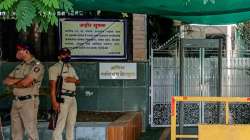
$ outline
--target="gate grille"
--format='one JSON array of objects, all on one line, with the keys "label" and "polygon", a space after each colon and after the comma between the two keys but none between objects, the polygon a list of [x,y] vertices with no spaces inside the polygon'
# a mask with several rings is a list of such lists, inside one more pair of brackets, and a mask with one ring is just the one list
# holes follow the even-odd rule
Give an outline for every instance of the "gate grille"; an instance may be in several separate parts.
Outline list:
[{"label": "gate grille", "polygon": [[[176,36],[164,45],[159,47],[150,47],[154,48],[151,53],[151,88],[150,95],[151,99],[150,123],[152,127],[163,127],[170,126],[170,108],[171,96],[176,96],[180,95],[179,89],[180,73],[180,57],[179,52],[180,46],[180,39]],[[200,59],[195,57],[186,57],[184,61],[184,96],[218,96],[218,71],[217,73],[218,66],[217,59],[218,52],[214,51],[205,51],[209,55],[204,55],[203,64],[204,62],[204,72],[202,75],[199,73],[200,69]],[[222,76],[221,74],[222,82],[222,96],[241,97],[246,97],[250,96],[250,57],[250,52],[246,50],[240,51],[233,51],[229,53],[234,54],[229,58],[226,57],[226,51],[222,51]],[[224,104],[214,103],[206,103],[202,104],[198,103],[184,103],[184,124],[187,126],[196,124],[202,121],[206,123],[224,123],[223,114]],[[232,121],[234,123],[249,123],[250,121],[249,113],[250,107],[248,104],[233,104],[230,106]],[[192,50],[187,50],[188,53],[193,53]],[[203,80],[203,84],[201,85],[201,75]],[[202,91],[202,95],[198,94]],[[203,111],[201,114],[201,107]],[[177,109],[177,116],[179,113]]]}]

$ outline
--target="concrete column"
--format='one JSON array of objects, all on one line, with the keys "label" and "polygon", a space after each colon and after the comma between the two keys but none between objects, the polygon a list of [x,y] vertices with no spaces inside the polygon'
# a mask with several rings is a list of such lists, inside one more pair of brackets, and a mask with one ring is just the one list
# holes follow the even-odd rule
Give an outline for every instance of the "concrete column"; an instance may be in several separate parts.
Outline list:
[{"label": "concrete column", "polygon": [[142,14],[133,14],[133,61],[146,61],[147,59],[147,28],[146,15]]}]

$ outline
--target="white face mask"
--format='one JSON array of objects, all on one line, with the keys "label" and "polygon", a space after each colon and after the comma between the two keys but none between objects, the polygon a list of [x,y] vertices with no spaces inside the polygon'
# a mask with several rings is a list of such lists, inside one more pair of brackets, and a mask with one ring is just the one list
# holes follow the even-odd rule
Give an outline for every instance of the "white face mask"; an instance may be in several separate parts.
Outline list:
[{"label": "white face mask", "polygon": [[18,50],[16,54],[16,57],[17,59],[22,61],[24,57],[25,50]]}]

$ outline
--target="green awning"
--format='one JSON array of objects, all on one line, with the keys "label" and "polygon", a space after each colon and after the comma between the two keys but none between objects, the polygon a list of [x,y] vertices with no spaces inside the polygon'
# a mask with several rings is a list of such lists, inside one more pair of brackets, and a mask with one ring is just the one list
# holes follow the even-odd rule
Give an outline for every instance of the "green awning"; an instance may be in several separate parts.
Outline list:
[{"label": "green awning", "polygon": [[232,24],[250,20],[250,0],[70,0],[74,3],[74,8],[78,10],[98,10],[118,12],[137,13],[147,14],[152,15],[161,15],[161,16],[179,20],[189,23],[204,24],[209,24],[213,25],[218,24]]}]

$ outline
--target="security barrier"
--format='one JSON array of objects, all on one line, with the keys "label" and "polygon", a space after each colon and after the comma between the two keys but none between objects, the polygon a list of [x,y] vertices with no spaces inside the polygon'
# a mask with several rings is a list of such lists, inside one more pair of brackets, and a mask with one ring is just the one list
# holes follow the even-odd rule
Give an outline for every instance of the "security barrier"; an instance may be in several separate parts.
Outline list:
[{"label": "security barrier", "polygon": [[[178,138],[195,138],[201,140],[207,140],[211,139],[222,140],[228,140],[228,138],[231,140],[245,140],[250,134],[244,132],[250,132],[247,130],[250,130],[250,125],[229,125],[229,119],[230,115],[229,108],[229,103],[248,103],[250,102],[250,98],[236,97],[209,97],[179,96],[173,96],[171,100],[171,140],[175,140]],[[179,102],[220,102],[225,104],[225,125],[219,125],[209,124],[203,125],[205,124],[199,124],[198,127],[198,134],[196,135],[186,135],[182,134],[178,135],[176,133],[176,103]],[[217,134],[211,135],[207,135],[207,131],[218,133],[218,136]],[[243,131],[236,131],[238,130],[245,130]]]}]

